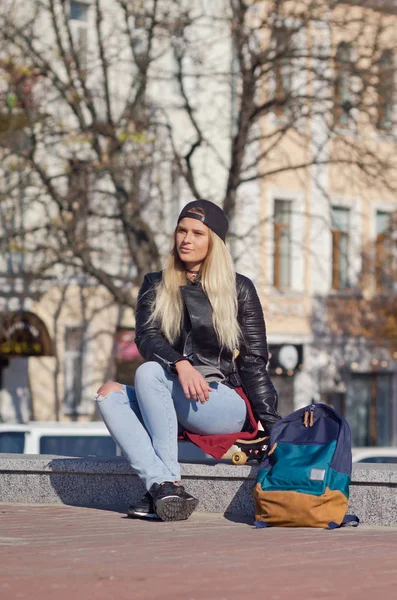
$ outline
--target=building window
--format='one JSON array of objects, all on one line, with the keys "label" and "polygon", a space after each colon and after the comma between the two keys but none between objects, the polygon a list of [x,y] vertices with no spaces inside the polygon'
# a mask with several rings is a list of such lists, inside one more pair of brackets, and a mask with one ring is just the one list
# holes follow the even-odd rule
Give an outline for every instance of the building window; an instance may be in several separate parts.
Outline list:
[{"label": "building window", "polygon": [[70,5],[69,15],[69,19],[78,21],[87,22],[88,7],[89,7],[87,3],[71,0]]},{"label": "building window", "polygon": [[129,328],[117,327],[115,334],[114,356],[115,362],[115,378],[117,382],[132,385],[134,380],[135,373],[138,367],[143,363],[143,359],[139,352],[135,342],[135,331]]},{"label": "building window", "polygon": [[71,224],[71,230],[75,239],[81,243],[87,240],[87,225],[89,205],[89,189],[90,185],[89,168],[87,162],[78,160],[70,160],[70,166],[68,188],[68,197],[69,209],[72,217]]},{"label": "building window", "polygon": [[85,347],[84,330],[82,327],[67,327],[65,333],[64,371],[65,390],[64,395],[64,413],[70,415],[76,415],[79,411],[78,409],[82,402],[83,390],[83,360]]},{"label": "building window", "polygon": [[348,421],[351,428],[353,446],[388,446],[392,444],[392,415],[392,378],[390,374],[364,373],[366,374],[352,374],[348,385],[345,403],[345,411],[343,415]]},{"label": "building window", "polygon": [[39,76],[35,69],[28,67],[21,62],[16,62],[12,59],[7,61],[0,61],[0,126],[1,146],[7,146],[17,153],[30,150],[33,143],[25,138],[31,138],[23,130],[27,127],[32,125],[36,122],[38,114],[38,97],[35,93],[36,85],[39,79]]},{"label": "building window", "polygon": [[391,289],[394,287],[393,264],[393,258],[395,243],[392,238],[393,222],[393,213],[381,211],[377,211],[376,216],[376,236],[375,269],[376,287],[378,292],[387,289]]},{"label": "building window", "polygon": [[293,52],[292,39],[292,33],[286,27],[278,27],[275,32],[274,38],[275,50],[274,68],[275,84],[275,95],[276,105],[275,112],[278,117],[286,114],[293,86],[293,81],[292,56]]},{"label": "building window", "polygon": [[276,199],[274,203],[274,268],[273,285],[279,289],[286,289],[290,287],[291,281],[291,201]]},{"label": "building window", "polygon": [[350,112],[353,106],[352,85],[352,65],[351,48],[349,44],[341,43],[338,47],[335,59],[335,77],[334,122],[335,126],[340,127],[348,127]]},{"label": "building window", "polygon": [[87,65],[87,25],[89,4],[82,2],[77,2],[72,0],[70,3],[69,19],[73,24],[73,28],[72,32],[73,36],[73,40],[79,65],[78,66],[82,69],[86,69]]},{"label": "building window", "polygon": [[342,207],[332,207],[331,214],[332,255],[332,288],[335,290],[341,290],[349,286],[348,273],[349,260],[348,262],[349,231],[350,209]]},{"label": "building window", "polygon": [[378,91],[378,128],[388,131],[392,130],[393,121],[394,99],[394,87],[395,83],[394,66],[394,59],[392,51],[384,51],[380,57],[379,68]]},{"label": "building window", "polygon": [[77,38],[78,52],[79,59],[81,68],[86,69],[87,65],[87,27],[79,27]]}]

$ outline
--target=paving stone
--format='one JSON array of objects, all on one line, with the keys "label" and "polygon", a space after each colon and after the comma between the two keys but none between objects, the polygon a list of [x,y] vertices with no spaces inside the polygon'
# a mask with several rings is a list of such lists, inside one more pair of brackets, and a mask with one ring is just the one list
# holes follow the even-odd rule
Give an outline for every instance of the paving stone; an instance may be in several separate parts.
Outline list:
[{"label": "paving stone", "polygon": [[241,519],[206,513],[195,513],[189,521],[173,523],[149,522],[128,519],[118,512],[58,505],[22,505],[0,504],[0,599],[5,600],[23,599],[58,600],[108,600],[113,597],[119,600],[230,600],[257,597],[273,600],[311,600],[328,599],[371,600],[375,597],[387,600],[395,600],[397,581],[397,529],[390,527],[363,526],[333,531],[313,529],[276,529],[256,530]]}]

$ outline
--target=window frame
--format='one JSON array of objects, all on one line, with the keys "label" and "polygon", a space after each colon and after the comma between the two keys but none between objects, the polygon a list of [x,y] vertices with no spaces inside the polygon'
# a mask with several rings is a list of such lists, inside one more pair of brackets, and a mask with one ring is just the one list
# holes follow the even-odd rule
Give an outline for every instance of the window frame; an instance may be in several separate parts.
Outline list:
[{"label": "window frame", "polygon": [[[291,95],[293,88],[293,68],[292,61],[293,45],[287,43],[284,45],[281,41],[285,35],[290,43],[293,35],[293,30],[284,23],[274,28],[274,34],[273,39],[275,55],[274,60],[274,80],[275,86],[274,93],[276,102],[275,111],[275,115],[278,117],[286,116],[288,112],[288,101]],[[284,84],[288,81],[287,85]]]},{"label": "window frame", "polygon": [[284,61],[284,63],[290,71],[291,88],[289,101],[283,104],[275,106],[269,115],[272,126],[277,127],[283,124],[286,120],[290,119],[292,126],[299,130],[304,130],[304,120],[298,119],[296,123],[294,117],[292,109],[295,98],[299,94],[299,90],[305,90],[308,82],[307,77],[306,55],[307,51],[307,29],[304,22],[297,18],[286,17],[276,13],[269,16],[269,24],[272,28],[270,40],[270,47],[272,54],[273,65],[271,71],[269,81],[269,95],[275,99],[280,93],[280,88],[276,89],[280,84],[280,73],[276,73],[283,64],[282,56],[278,59],[276,34],[277,30],[285,30],[289,32],[288,36],[291,43]]},{"label": "window frame", "polygon": [[[397,244],[393,237],[393,225],[397,220],[397,210],[393,210],[393,207],[388,206],[387,209],[381,206],[376,206],[374,212],[374,245],[375,285],[377,293],[389,292],[394,289],[394,282],[393,277],[386,282],[384,276],[384,271],[383,267],[387,258],[389,261],[389,266],[393,269],[393,262],[396,261],[397,248]],[[385,214],[390,215],[390,223],[387,231],[383,232],[378,232],[377,221],[378,214]],[[385,246],[390,244],[389,249]]]},{"label": "window frame", "polygon": [[[91,338],[89,332],[89,328],[80,323],[72,323],[65,326],[63,338],[63,368],[64,384],[62,406],[62,414],[72,416],[92,413],[91,390],[89,389],[90,375],[92,368]],[[71,369],[74,373],[73,362],[76,359],[81,361],[80,397],[77,403],[73,400],[74,384],[74,378],[70,377]],[[80,344],[81,352],[74,350],[67,350],[66,344],[68,332],[72,330],[82,330],[82,340]]]},{"label": "window frame", "polygon": [[[91,3],[89,0],[69,0],[68,21],[72,31],[73,38],[73,42],[79,63],[79,67],[83,70],[87,70],[88,50],[88,25],[90,18],[89,11]],[[72,4],[80,5],[80,6],[85,7],[85,18],[83,19],[76,18],[71,16],[71,10]]]},{"label": "window frame", "polygon": [[[350,238],[349,234],[351,219],[351,208],[346,206],[341,206],[337,204],[331,205],[331,273],[332,271],[331,286],[332,290],[337,291],[342,291],[351,287],[350,276],[350,254],[349,250],[350,242]],[[332,211],[335,209],[341,209],[348,213],[348,222],[346,230],[334,228],[332,221]],[[341,244],[342,240],[346,240],[346,285],[341,284]]]},{"label": "window frame", "polygon": [[[291,286],[292,254],[291,249],[292,244],[291,241],[292,201],[279,198],[275,198],[273,206],[273,286],[280,290],[289,290]],[[282,262],[283,258],[282,253],[282,237],[284,231],[287,231],[288,249],[286,258],[287,260],[287,284],[282,284]],[[282,203],[288,206],[287,217],[288,215],[288,223],[276,222],[276,203]]]},{"label": "window frame", "polygon": [[[395,64],[395,58],[393,50],[389,49],[382,52],[379,59],[378,78],[378,84],[377,88],[378,100],[377,128],[387,134],[392,132],[393,128],[393,118],[395,110],[395,85],[396,81]],[[387,58],[387,64],[382,65],[382,58]],[[387,118],[387,113],[390,113],[388,120]]]},{"label": "window frame", "polygon": [[[341,41],[337,46],[334,59],[334,70],[335,74],[334,87],[334,106],[333,115],[334,127],[338,129],[349,129],[351,117],[350,114],[354,106],[353,101],[353,91],[354,87],[353,76],[353,49],[351,44],[345,41]],[[343,79],[347,77],[347,93],[345,98],[345,93],[342,89]],[[351,104],[348,110],[343,105]],[[343,56],[345,50],[348,52]]]},{"label": "window frame", "polygon": [[[305,193],[302,191],[291,191],[291,189],[277,188],[273,188],[268,191],[264,224],[261,234],[263,238],[264,249],[266,254],[266,266],[260,272],[266,274],[266,287],[268,287],[270,292],[275,294],[286,293],[290,295],[305,294],[305,251],[306,247],[304,234],[305,222]],[[274,204],[276,199],[288,201],[291,203],[291,272],[290,287],[287,289],[279,289],[274,286],[274,228],[273,224],[274,214]]]},{"label": "window frame", "polygon": [[72,217],[70,227],[75,238],[81,240],[85,241],[89,239],[89,233],[88,229],[89,223],[89,217],[88,219],[90,205],[91,187],[92,181],[89,162],[82,160],[69,160],[69,171],[67,183],[68,189],[68,199],[69,207]]}]

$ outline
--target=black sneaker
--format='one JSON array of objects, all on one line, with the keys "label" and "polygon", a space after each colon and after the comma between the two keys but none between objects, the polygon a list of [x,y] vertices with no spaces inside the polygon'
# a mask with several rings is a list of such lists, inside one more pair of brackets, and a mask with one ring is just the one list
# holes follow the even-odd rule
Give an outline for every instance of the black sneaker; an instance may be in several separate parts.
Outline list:
[{"label": "black sneaker", "polygon": [[166,521],[171,521],[186,520],[192,513],[198,504],[198,500],[186,492],[183,486],[178,486],[171,482],[165,482],[162,484],[155,484],[151,487],[150,492],[153,498],[156,513],[161,520]]},{"label": "black sneaker", "polygon": [[150,493],[146,492],[144,496],[141,499],[141,500],[134,504],[129,507],[127,512],[127,516],[131,518],[139,518],[154,519],[158,519],[154,506],[153,499]]},{"label": "black sneaker", "polygon": [[184,486],[177,486],[181,489],[182,493],[182,497],[184,497],[190,506],[193,506],[192,511],[193,512],[199,503],[199,500],[190,494],[185,490]]}]

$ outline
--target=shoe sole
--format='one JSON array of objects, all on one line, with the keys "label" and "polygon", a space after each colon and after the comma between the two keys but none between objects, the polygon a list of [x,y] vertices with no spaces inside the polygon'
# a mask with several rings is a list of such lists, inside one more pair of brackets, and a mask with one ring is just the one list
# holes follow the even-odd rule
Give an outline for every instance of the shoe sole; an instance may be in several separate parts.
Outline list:
[{"label": "shoe sole", "polygon": [[152,519],[157,519],[159,518],[156,513],[147,513],[129,510],[128,509],[127,515],[129,518],[133,518]]},{"label": "shoe sole", "polygon": [[188,519],[195,509],[199,502],[196,498],[189,501],[178,496],[173,496],[160,499],[155,504],[157,516],[163,521],[179,521]]}]

